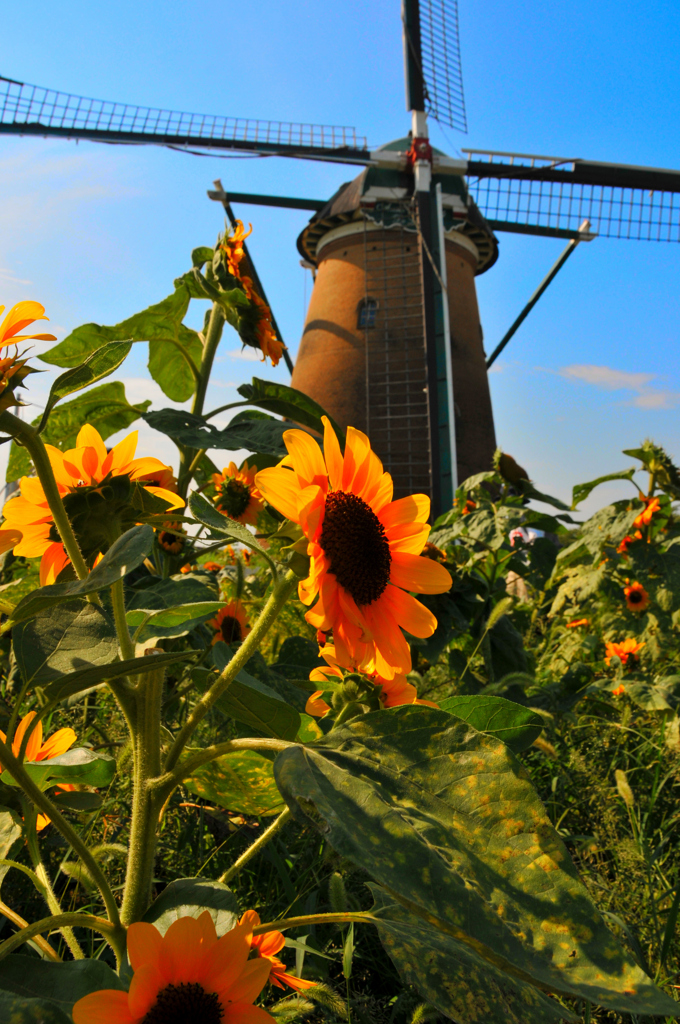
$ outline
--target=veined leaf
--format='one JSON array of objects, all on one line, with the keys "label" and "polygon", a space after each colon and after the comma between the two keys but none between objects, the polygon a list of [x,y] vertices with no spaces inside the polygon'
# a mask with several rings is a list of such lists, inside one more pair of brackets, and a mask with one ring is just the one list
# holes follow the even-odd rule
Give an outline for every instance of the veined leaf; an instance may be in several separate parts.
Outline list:
[{"label": "veined leaf", "polygon": [[572,496],[572,509],[576,508],[578,504],[585,500],[596,487],[603,483],[616,480],[633,480],[633,476],[637,471],[637,466],[632,468],[605,475],[587,483],[578,484],[573,487]]},{"label": "veined leaf", "polygon": [[301,424],[323,434],[322,416],[326,415],[330,421],[342,446],[345,439],[344,431],[337,423],[321,406],[306,395],[296,389],[279,383],[253,378],[250,384],[244,384],[236,390],[253,405],[279,415],[295,424]]},{"label": "veined leaf", "polygon": [[23,678],[32,685],[46,685],[75,670],[89,669],[95,666],[108,665],[118,659],[118,642],[113,623],[104,610],[92,604],[80,600],[67,602],[20,623],[13,630],[13,647]]},{"label": "veined leaf", "polygon": [[159,384],[165,395],[173,401],[180,402],[187,401],[193,394],[196,388],[196,378],[191,366],[197,369],[201,362],[202,349],[200,339],[194,331],[184,328],[180,336],[171,340],[155,339],[149,341],[149,356],[148,367],[151,377]]},{"label": "veined leaf", "polygon": [[180,918],[189,916],[198,918],[205,910],[209,911],[215,925],[217,933],[220,937],[234,927],[239,917],[239,908],[235,896],[229,888],[222,883],[202,878],[182,878],[170,882],[144,915],[143,920],[153,924],[163,936],[172,923]]},{"label": "veined leaf", "polygon": [[215,532],[245,545],[251,549],[260,552],[269,560],[269,555],[245,526],[217,511],[213,505],[197,492],[193,492],[189,498],[189,506],[196,519]]},{"label": "veined leaf", "polygon": [[147,413],[144,417],[151,427],[166,434],[179,444],[198,449],[221,449],[233,451],[243,449],[253,452],[260,452],[280,459],[287,453],[281,437],[288,426],[279,420],[271,419],[244,420],[220,430],[202,418],[182,410],[164,409]]},{"label": "veined leaf", "polygon": [[276,784],[271,761],[254,751],[237,751],[222,756],[202,767],[183,783],[189,791],[225,809],[251,816],[263,817],[281,813],[286,808]]},{"label": "veined leaf", "polygon": [[[61,1009],[56,1004],[41,998],[30,998],[14,995],[11,991],[0,991],[0,1021],[10,1024],[72,1024],[72,1017]],[[40,960],[31,959],[31,963],[40,963]],[[88,961],[78,961],[79,963]]]},{"label": "veined leaf", "polygon": [[513,752],[518,753],[530,746],[544,728],[544,722],[540,715],[526,707],[501,697],[480,694],[454,696],[446,698],[439,703],[441,709],[469,723],[477,730],[494,736],[503,741]]},{"label": "veined leaf", "polygon": [[[13,954],[0,961],[0,991],[31,999],[39,997],[68,1015],[69,1022],[73,1003],[90,993],[104,989],[125,990],[124,984],[115,972],[101,960],[86,959],[56,963],[20,954]],[[12,1016],[12,1020],[22,1024],[25,1018]],[[11,1018],[5,1018],[0,1009],[0,1019],[3,1023]],[[45,1018],[46,1024],[53,1024],[49,1016]],[[25,1020],[30,1021],[39,1019],[28,1016]]]},{"label": "veined leaf", "polygon": [[141,643],[151,637],[170,637],[184,635],[216,614],[224,605],[223,601],[195,602],[163,609],[149,609],[137,608],[127,611],[126,618],[128,625],[134,629],[143,626],[136,640]]},{"label": "veined leaf", "polygon": [[189,651],[157,652],[150,656],[144,656],[122,661],[114,661],[108,664],[87,667],[61,676],[44,686],[44,691],[48,700],[62,701],[109,680],[125,675],[133,676],[155,667],[166,666],[190,659],[201,652],[191,650]]},{"label": "veined leaf", "polygon": [[132,342],[110,342],[89,355],[83,362],[60,375],[52,385],[44,411],[38,427],[38,432],[42,434],[52,410],[57,403],[70,394],[77,392],[107,376],[120,366],[130,352]]},{"label": "veined leaf", "polygon": [[[289,704],[273,689],[242,669],[225,692],[215,704],[222,713],[258,730],[265,735],[283,739],[294,740],[300,727],[300,716],[297,710]],[[231,659],[233,653],[227,644],[219,640],[212,648],[214,662],[219,671],[223,670]]]},{"label": "veined leaf", "polygon": [[[86,784],[97,788],[108,786],[116,772],[116,760],[107,754],[80,747],[71,749],[54,758],[32,762],[26,761],[22,764],[26,772],[39,787],[44,790],[61,782]],[[19,784],[15,782],[7,768],[2,773],[2,783],[19,788]]]}]

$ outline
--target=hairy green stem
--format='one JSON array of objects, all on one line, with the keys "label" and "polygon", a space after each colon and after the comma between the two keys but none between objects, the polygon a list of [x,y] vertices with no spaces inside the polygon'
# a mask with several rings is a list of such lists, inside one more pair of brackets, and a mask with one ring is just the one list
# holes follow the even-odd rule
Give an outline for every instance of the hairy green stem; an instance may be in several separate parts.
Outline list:
[{"label": "hairy green stem", "polygon": [[121,659],[125,661],[135,658],[135,650],[126,620],[124,597],[124,587],[123,580],[121,578],[111,585],[110,589],[116,630],[121,651]]},{"label": "hairy green stem", "polygon": [[[62,962],[62,959],[46,939],[39,935],[34,937],[33,941],[45,955],[46,958],[54,962]],[[3,915],[20,929],[28,928],[29,924],[6,904],[0,900],[0,911]]]},{"label": "hairy green stem", "polygon": [[10,937],[0,944],[0,960],[28,941],[45,932],[66,927],[84,927],[98,932],[109,942],[120,961],[124,960],[125,952],[125,932],[115,927],[108,921],[94,915],[75,912],[71,912],[48,917],[28,925]]},{"label": "hairy green stem", "polygon": [[227,883],[254,857],[269,843],[280,830],[292,817],[292,813],[287,806],[284,810],[253,844],[234,862],[230,868],[221,875],[218,882]]},{"label": "hairy green stem", "polygon": [[299,582],[298,576],[290,570],[274,583],[269,597],[256,623],[216,681],[195,706],[184,725],[177,734],[165,762],[165,771],[171,771],[177,763],[189,739],[197,727],[216,702],[226,691],[236,676],[244,667],[256,651],[283,607]]},{"label": "hairy green stem", "polygon": [[377,919],[369,912],[338,912],[336,913],[323,913],[287,918],[277,921],[263,923],[253,930],[253,935],[259,935],[271,931],[282,931],[292,928],[303,926],[321,924],[347,924],[352,922],[372,924],[378,924]]},{"label": "hairy green stem", "polygon": [[297,744],[282,739],[264,738],[240,738],[216,744],[188,757],[184,760],[171,771],[167,771],[151,782],[150,787],[157,795],[159,804],[164,804],[174,789],[185,779],[194,773],[200,767],[224,755],[235,751],[244,750],[279,752]]},{"label": "hairy green stem", "polygon": [[21,763],[14,755],[6,743],[0,741],[0,764],[4,770],[8,771],[29,799],[42,813],[46,815],[80,858],[92,877],[99,890],[113,927],[120,927],[120,919],[117,905],[106,878],[100,867],[80,837],[53,803],[30,777]]},{"label": "hairy green stem", "polygon": [[[54,915],[62,914],[62,908],[52,886],[46,870],[41,858],[37,840],[35,810],[28,805],[26,801],[22,801],[24,805],[24,819],[26,826],[25,830],[29,854],[35,869],[35,874],[42,888],[42,893],[49,911]],[[71,927],[65,926],[61,930],[64,939],[75,960],[85,959],[85,955]]]}]

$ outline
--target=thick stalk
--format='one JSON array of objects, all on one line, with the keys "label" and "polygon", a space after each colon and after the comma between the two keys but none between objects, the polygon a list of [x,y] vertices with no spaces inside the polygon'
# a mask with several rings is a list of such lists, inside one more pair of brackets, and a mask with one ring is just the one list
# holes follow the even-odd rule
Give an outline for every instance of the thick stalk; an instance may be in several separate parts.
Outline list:
[{"label": "thick stalk", "polygon": [[[35,825],[35,811],[24,802],[24,818],[26,823],[27,843],[31,859],[35,869],[35,874],[43,889],[43,896],[50,912],[54,915],[62,914],[62,908],[53,889],[48,875],[41,858],[38,846]],[[61,929],[64,939],[74,959],[85,959],[85,955],[71,927],[66,926]]]},{"label": "thick stalk", "polygon": [[[44,444],[36,429],[7,411],[0,413],[0,431],[10,434],[24,446],[30,455],[44,491],[51,513],[65,549],[79,579],[87,577],[89,571],[81,552],[74,534],[59,492]],[[97,595],[88,595],[88,599],[98,601]]]},{"label": "thick stalk", "polygon": [[234,863],[218,880],[222,883],[227,883],[255,856],[270,842],[278,832],[292,817],[292,811],[287,807],[275,820],[272,824]]},{"label": "thick stalk", "polygon": [[[191,411],[195,415],[202,415],[208,386],[215,356],[221,338],[225,320],[225,316],[222,308],[217,302],[213,302],[209,323],[207,328],[199,372],[199,377]],[[194,449],[183,448],[180,452],[180,462],[178,478],[178,494],[185,499],[194,470],[193,463],[196,453]]]},{"label": "thick stalk", "polygon": [[109,921],[94,915],[75,912],[71,912],[45,918],[26,926],[0,944],[0,960],[28,941],[46,932],[71,926],[76,927],[84,927],[99,932],[111,944],[120,962],[125,958],[125,932],[114,927]]},{"label": "thick stalk", "polygon": [[150,784],[160,773],[160,724],[164,669],[151,670],[141,677],[137,690],[137,707],[136,726],[133,738],[134,763],[133,776],[133,800],[127,869],[121,917],[126,926],[141,918],[149,904],[153,876],[159,803],[158,796]]},{"label": "thick stalk", "polygon": [[[62,959],[46,939],[39,935],[32,938],[36,946],[45,954],[46,958],[54,962],[62,962]],[[0,912],[19,928],[22,929],[29,927],[29,923],[4,903],[0,899]]]},{"label": "thick stalk", "polygon": [[236,676],[244,667],[256,651],[288,599],[299,582],[299,577],[290,570],[284,576],[275,582],[267,602],[254,626],[214,684],[195,706],[184,725],[176,736],[165,763],[165,770],[170,771],[176,764],[189,739],[202,720],[228,688]]},{"label": "thick stalk", "polygon": [[120,919],[117,904],[101,868],[82,840],[53,803],[40,789],[30,777],[6,743],[0,741],[0,765],[9,772],[35,807],[47,816],[81,860],[88,870],[99,890],[113,928],[120,928]]}]

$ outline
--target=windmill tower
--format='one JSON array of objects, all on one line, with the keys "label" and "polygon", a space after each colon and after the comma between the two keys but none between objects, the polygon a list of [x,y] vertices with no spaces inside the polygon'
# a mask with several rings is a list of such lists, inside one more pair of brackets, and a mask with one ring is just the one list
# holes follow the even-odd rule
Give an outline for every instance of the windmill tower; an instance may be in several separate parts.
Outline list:
[{"label": "windmill tower", "polygon": [[[433,493],[431,432],[438,433],[440,506],[450,508],[456,481],[490,468],[496,443],[474,278],[496,262],[497,241],[470,199],[456,162],[426,146],[426,158],[432,169],[433,220],[438,227],[426,248],[415,196],[411,138],[397,140],[376,151],[377,167],[368,168],[342,187],[312,219],[297,241],[304,259],[316,267],[315,281],[291,384],[319,402],[344,427],[350,424],[366,432],[395,484],[395,497],[416,492]],[[428,342],[435,348],[437,398],[434,423],[429,395]],[[436,307],[432,335],[428,338],[426,300]]]}]

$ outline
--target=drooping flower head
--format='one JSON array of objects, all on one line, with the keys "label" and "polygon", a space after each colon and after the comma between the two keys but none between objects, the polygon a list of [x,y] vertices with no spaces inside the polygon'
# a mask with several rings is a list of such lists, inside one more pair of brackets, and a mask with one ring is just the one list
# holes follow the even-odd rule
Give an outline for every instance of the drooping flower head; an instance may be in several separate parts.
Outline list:
[{"label": "drooping flower head", "polygon": [[[108,549],[117,532],[123,532],[140,520],[144,506],[143,491],[163,501],[164,510],[182,508],[185,502],[166,486],[172,479],[172,470],[155,458],[134,458],[138,432],[133,432],[108,452],[97,430],[87,423],[79,432],[75,448],[64,452],[48,444],[46,448],[58,488],[86,561],[92,565],[98,555]],[[37,477],[22,477],[20,483],[21,495],[6,502],[3,510],[5,531],[21,533],[21,540],[13,547],[16,555],[41,558],[40,585],[52,583],[69,561],[56,529],[42,485]]]},{"label": "drooping flower head", "polygon": [[242,276],[241,280],[247,295],[251,303],[250,313],[247,319],[251,332],[262,353],[262,361],[269,357],[274,367],[279,364],[285,346],[277,337],[273,326],[271,309],[258,294],[253,285],[252,278]]},{"label": "drooping flower head", "polygon": [[650,523],[654,514],[660,511],[660,503],[658,498],[650,498],[640,495],[640,499],[644,502],[646,507],[643,510],[635,519],[633,524],[638,530]]},{"label": "drooping flower head", "polygon": [[230,601],[221,609],[214,618],[208,621],[207,625],[216,630],[211,644],[223,641],[228,644],[241,643],[250,631],[243,607],[239,601]]},{"label": "drooping flower head", "polygon": [[[26,744],[24,755],[24,762],[37,762],[54,758],[66,752],[72,746],[76,739],[76,733],[70,728],[59,729],[43,742],[43,732],[42,721],[38,721],[35,727],[30,731]],[[22,718],[15,731],[11,746],[14,756],[19,757],[26,732],[37,714],[32,711]],[[49,824],[50,819],[41,813],[37,815],[36,827],[39,832]],[[74,788],[67,784],[62,783],[59,789],[66,790]],[[6,734],[0,730],[0,739],[6,743]],[[4,769],[0,765],[0,773]]]},{"label": "drooping flower head", "polygon": [[631,584],[626,579],[627,586],[623,589],[627,607],[630,611],[641,612],[645,610],[649,604],[649,595],[641,583],[636,581]]},{"label": "drooping flower head", "polygon": [[367,436],[350,426],[344,456],[329,420],[324,416],[324,454],[310,435],[300,430],[289,430],[282,435],[289,453],[276,468],[261,470],[255,481],[264,498],[289,519],[299,524],[308,540],[307,552],[311,560],[309,577],[299,584],[299,597],[307,606],[316,601],[305,617],[314,628],[332,633],[338,664],[377,674],[386,679],[411,671],[411,655],[402,628],[418,638],[431,636],[437,625],[432,613],[407,592],[440,593],[450,589],[452,578],[439,562],[420,556],[431,527],[427,523],[431,503],[426,495],[413,495],[393,501],[393,483],[370,446]]},{"label": "drooping flower head", "polygon": [[[283,947],[285,943],[284,935],[278,931],[269,931],[257,936],[253,936],[251,940],[251,955],[266,960],[270,966],[269,981],[275,986],[282,989],[287,985],[297,991],[301,991],[313,987],[315,983],[295,976],[287,972],[285,965],[276,955]],[[241,919],[241,924],[248,924],[253,930],[260,925],[260,916],[253,910],[246,912]]]},{"label": "drooping flower head", "polygon": [[256,525],[258,516],[264,508],[262,497],[255,483],[256,467],[250,468],[246,460],[239,470],[233,461],[219,474],[212,474],[212,482],[216,491],[214,500],[215,506],[222,514],[236,521],[246,524]]},{"label": "drooping flower head", "polygon": [[630,658],[636,660],[639,651],[645,646],[645,642],[637,642],[632,638],[628,638],[620,643],[610,642],[606,642],[605,659],[605,664],[609,665],[613,657],[618,657],[624,666]]},{"label": "drooping flower head", "polygon": [[[27,365],[27,361],[21,357],[15,343],[31,339],[55,341],[56,337],[50,334],[21,334],[23,330],[37,320],[46,319],[44,307],[38,302],[26,300],[13,305],[0,325],[0,350],[14,343],[15,349],[13,354],[8,353],[0,357],[0,411],[21,403],[15,393],[16,387],[23,386],[23,381],[31,372],[37,372]],[[5,310],[5,306],[0,306],[0,317]]]},{"label": "drooping flower head", "polygon": [[265,959],[250,959],[253,925],[245,918],[219,939],[209,911],[204,911],[198,918],[182,917],[172,923],[163,937],[153,924],[142,922],[132,923],[127,932],[128,957],[134,973],[128,992],[117,990],[100,990],[77,1000],[72,1011],[74,1024],[214,1024],[273,1024],[273,1019],[265,1010],[252,1005],[269,978],[271,964]]},{"label": "drooping flower head", "polygon": [[240,280],[240,264],[245,255],[244,244],[245,240],[252,232],[252,224],[249,225],[249,230],[245,231],[243,223],[238,219],[231,230],[227,230],[220,243],[219,248],[225,253],[225,257],[227,268],[230,274]]}]

